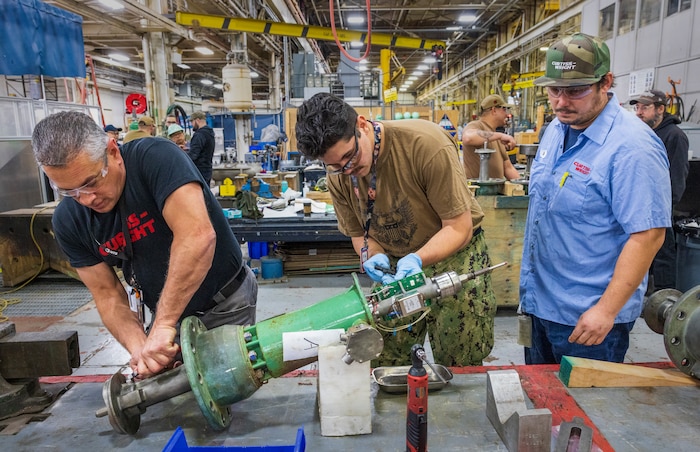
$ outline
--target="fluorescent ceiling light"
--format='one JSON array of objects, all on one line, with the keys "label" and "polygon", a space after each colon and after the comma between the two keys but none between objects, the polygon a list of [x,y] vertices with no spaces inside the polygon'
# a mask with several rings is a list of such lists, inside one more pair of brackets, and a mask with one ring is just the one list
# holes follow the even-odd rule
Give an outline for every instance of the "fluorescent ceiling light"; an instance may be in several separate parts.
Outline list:
[{"label": "fluorescent ceiling light", "polygon": [[431,68],[427,65],[423,64],[418,66],[417,69],[418,70],[422,71],[430,69]]},{"label": "fluorescent ceiling light", "polygon": [[540,47],[539,50],[542,51],[546,51],[550,48],[546,46],[542,46],[544,47]]},{"label": "fluorescent ceiling light", "polygon": [[459,26],[451,26],[446,28],[447,31],[457,31],[461,30],[461,27]]},{"label": "fluorescent ceiling light", "polygon": [[116,0],[99,0],[100,3],[105,6],[112,9],[113,10],[119,10],[124,9],[124,6],[120,1]]},{"label": "fluorescent ceiling light", "polygon": [[109,56],[110,58],[115,60],[118,61],[127,62],[125,61],[130,61],[130,57],[126,55],[118,53],[113,53],[109,54]]},{"label": "fluorescent ceiling light", "polygon": [[260,75],[256,72],[252,71],[250,73],[250,77],[253,78],[258,78],[259,76]]},{"label": "fluorescent ceiling light", "polygon": [[399,92],[407,92],[407,88],[401,87],[400,89],[399,87]]},{"label": "fluorescent ceiling light", "polygon": [[369,66],[364,65],[360,65],[359,67],[359,71],[361,72],[365,72],[369,70],[368,67]]},{"label": "fluorescent ceiling light", "polygon": [[351,48],[361,48],[363,45],[364,47],[364,42],[360,41],[352,41],[350,44]]},{"label": "fluorescent ceiling light", "polygon": [[465,13],[461,15],[460,15],[458,19],[459,22],[466,23],[471,23],[475,21],[477,16],[473,13]]},{"label": "fluorescent ceiling light", "polygon": [[423,61],[425,63],[430,63],[428,64],[436,63],[437,61],[435,57],[431,56],[427,56]]},{"label": "fluorescent ceiling light", "polygon": [[417,70],[415,71],[410,75],[415,76],[420,76],[424,75],[424,72],[420,71],[421,70]]},{"label": "fluorescent ceiling light", "polygon": [[212,81],[208,79],[201,79],[200,82],[204,85],[213,85],[213,81]]},{"label": "fluorescent ceiling light", "polygon": [[192,68],[188,65],[183,63],[180,63],[175,65],[183,69],[188,69]]},{"label": "fluorescent ceiling light", "polygon": [[214,53],[212,50],[206,47],[201,46],[199,47],[195,47],[195,50],[204,55],[213,55]]},{"label": "fluorescent ceiling light", "polygon": [[223,89],[223,84],[219,83],[215,84],[212,86],[217,89]]},{"label": "fluorescent ceiling light", "polygon": [[365,23],[365,17],[361,15],[351,15],[347,17],[347,23],[353,25],[357,25]]},{"label": "fluorescent ceiling light", "polygon": [[416,76],[409,76],[408,79],[409,81],[413,81],[418,80],[418,77]]},{"label": "fluorescent ceiling light", "polygon": [[364,65],[368,64],[368,63],[367,59],[362,59],[358,62],[361,64],[365,64]]}]

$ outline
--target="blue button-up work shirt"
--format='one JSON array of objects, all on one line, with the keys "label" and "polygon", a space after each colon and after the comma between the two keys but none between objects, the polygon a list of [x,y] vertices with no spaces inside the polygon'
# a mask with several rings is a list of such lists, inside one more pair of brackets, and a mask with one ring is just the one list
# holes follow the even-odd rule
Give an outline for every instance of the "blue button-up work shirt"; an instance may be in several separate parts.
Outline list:
[{"label": "blue button-up work shirt", "polygon": [[[668,159],[663,145],[651,128],[620,106],[614,93],[606,106],[592,124],[581,133],[573,147],[563,153],[564,139],[568,126],[554,120],[547,129],[532,165],[529,186],[529,201],[520,278],[520,295],[523,311],[549,321],[574,326],[581,314],[597,303],[611,280],[617,259],[631,234],[651,229],[671,226],[671,194]],[[631,322],[640,316],[646,284],[646,277],[616,317],[615,323]]]}]

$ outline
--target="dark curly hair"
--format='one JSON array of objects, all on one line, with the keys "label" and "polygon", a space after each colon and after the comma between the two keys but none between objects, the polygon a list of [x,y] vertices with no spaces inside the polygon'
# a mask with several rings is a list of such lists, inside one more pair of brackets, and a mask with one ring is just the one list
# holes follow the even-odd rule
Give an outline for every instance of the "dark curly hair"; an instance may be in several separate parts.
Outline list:
[{"label": "dark curly hair", "polygon": [[306,158],[317,159],[323,156],[327,150],[341,140],[349,140],[354,136],[358,114],[352,107],[339,98],[328,93],[318,93],[303,103],[297,111],[297,119],[295,130],[297,141],[297,148]]}]

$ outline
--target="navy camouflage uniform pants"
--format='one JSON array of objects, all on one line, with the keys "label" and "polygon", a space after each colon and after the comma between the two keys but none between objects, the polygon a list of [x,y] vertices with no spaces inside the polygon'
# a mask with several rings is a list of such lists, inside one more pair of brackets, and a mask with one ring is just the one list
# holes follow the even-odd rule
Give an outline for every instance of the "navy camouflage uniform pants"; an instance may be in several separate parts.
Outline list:
[{"label": "navy camouflage uniform pants", "polygon": [[[435,363],[447,366],[465,366],[482,365],[482,360],[488,356],[494,344],[494,319],[496,311],[496,301],[489,273],[463,283],[463,288],[457,295],[432,302],[428,315],[410,328],[391,332],[383,332],[384,348],[380,357],[372,361],[372,367],[410,365],[410,350],[413,344],[423,344],[427,332],[428,332]],[[469,273],[492,265],[490,260],[483,232],[479,232],[462,250],[438,263],[422,268],[427,277],[453,270],[459,274]],[[420,312],[408,318],[382,322],[383,326],[389,328],[400,326],[420,318]]]}]

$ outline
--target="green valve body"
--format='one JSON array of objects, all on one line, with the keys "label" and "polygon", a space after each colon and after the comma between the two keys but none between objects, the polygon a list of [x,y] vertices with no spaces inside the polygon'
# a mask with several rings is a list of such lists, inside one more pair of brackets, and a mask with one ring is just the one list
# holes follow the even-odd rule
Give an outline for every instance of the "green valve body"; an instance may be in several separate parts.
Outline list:
[{"label": "green valve body", "polygon": [[292,361],[283,361],[283,333],[333,329],[347,329],[359,323],[374,325],[373,315],[356,277],[353,273],[353,286],[344,293],[297,311],[274,317],[246,327],[225,325],[209,330],[195,317],[188,317],[182,323],[181,330],[183,361],[192,390],[203,413],[213,427],[220,429],[225,428],[230,422],[229,405],[249,397],[267,380],[281,376],[315,361],[316,357]]}]

